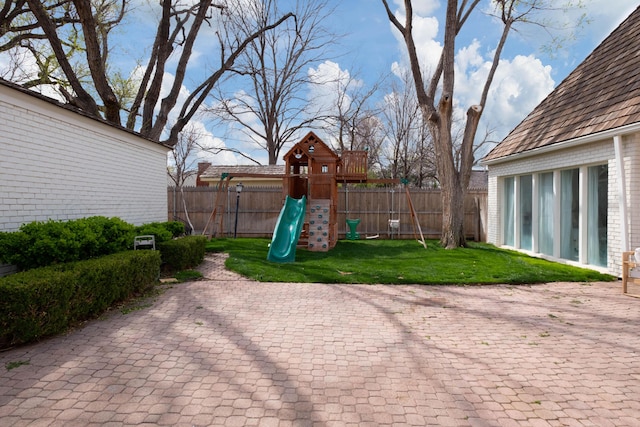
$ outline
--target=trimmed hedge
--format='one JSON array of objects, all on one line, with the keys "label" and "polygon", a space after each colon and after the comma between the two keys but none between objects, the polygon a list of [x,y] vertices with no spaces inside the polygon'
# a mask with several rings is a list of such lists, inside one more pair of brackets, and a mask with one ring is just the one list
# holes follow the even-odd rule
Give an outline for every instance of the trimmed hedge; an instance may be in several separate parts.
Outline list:
[{"label": "trimmed hedge", "polygon": [[96,216],[68,221],[58,221],[34,222],[25,224],[16,232],[0,232],[0,261],[18,266],[19,270],[24,270],[58,264],[90,259],[128,250],[132,248],[135,235],[154,235],[157,243],[167,241],[184,234],[184,224],[178,221],[148,223],[136,227],[118,218],[109,218]]},{"label": "trimmed hedge", "polygon": [[127,250],[132,247],[136,227],[117,218],[109,218],[97,216],[68,221],[59,221],[33,222],[22,225],[19,231],[10,233],[0,233],[0,259],[9,264],[17,265],[19,269],[24,270],[56,264],[65,263],[94,258]]},{"label": "trimmed hedge", "polygon": [[177,221],[171,221],[167,222],[157,222],[149,223],[136,227],[136,235],[154,235],[155,237],[156,244],[171,240],[172,238],[176,238],[185,234],[184,223]]},{"label": "trimmed hedge", "polygon": [[95,259],[35,269],[0,278],[0,348],[32,341],[63,332],[76,323],[98,316],[115,303],[125,300],[150,289],[158,279],[160,270],[161,260],[159,251],[141,251],[122,252]]},{"label": "trimmed hedge", "polygon": [[157,247],[161,253],[163,264],[163,270],[175,272],[191,268],[197,266],[203,261],[207,242],[207,238],[203,236],[186,236],[179,239],[171,240],[159,243]]}]

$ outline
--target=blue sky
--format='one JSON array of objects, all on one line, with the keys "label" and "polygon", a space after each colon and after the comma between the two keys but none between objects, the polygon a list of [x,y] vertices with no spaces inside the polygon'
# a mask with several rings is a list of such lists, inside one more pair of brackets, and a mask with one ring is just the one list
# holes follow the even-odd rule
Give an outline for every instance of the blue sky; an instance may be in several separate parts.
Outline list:
[{"label": "blue sky", "polygon": [[[586,0],[582,12],[586,13],[590,22],[577,34],[578,40],[568,41],[563,48],[556,51],[552,57],[541,52],[539,43],[543,37],[540,31],[532,30],[521,35],[511,33],[503,58],[510,58],[516,55],[533,55],[552,68],[551,74],[555,81],[560,81],[570,72],[620,23],[640,4],[637,0]],[[391,28],[380,0],[350,0],[348,1],[335,1],[336,13],[332,25],[337,31],[346,33],[344,50],[350,51],[354,58],[349,62],[359,63],[362,69],[389,71],[391,64],[403,56],[403,51],[395,30]],[[465,28],[469,28],[467,34],[471,33],[471,37],[478,38],[481,43],[495,43],[495,28],[481,15],[476,14],[468,23]],[[437,18],[440,25],[445,1],[421,0],[425,4],[433,4],[433,13],[428,15]],[[576,11],[563,13],[568,19],[576,15]],[[402,2],[390,0],[390,4],[398,5]],[[459,50],[465,45],[458,45]]]},{"label": "blue sky", "polygon": [[[500,140],[514,127],[555,87],[621,22],[639,5],[638,0],[584,0],[586,13],[590,23],[579,32],[575,41],[566,43],[551,55],[542,53],[540,48],[546,37],[540,30],[528,30],[511,34],[497,72],[481,125],[493,130],[492,140]],[[341,76],[356,77],[364,87],[374,84],[381,75],[393,75],[406,67],[404,46],[389,22],[381,0],[326,0],[336,8],[327,23],[333,32],[345,35],[332,48],[331,58],[324,62],[312,65],[309,72],[319,79]],[[456,101],[459,111],[464,111],[476,102],[500,28],[484,14],[476,12],[465,26],[456,47],[459,54],[457,62]],[[157,4],[139,0],[133,0],[137,6],[128,24],[120,33],[119,42],[114,44],[114,54],[123,73],[131,73],[135,68],[137,59],[144,59],[153,40],[155,25],[152,8],[157,12]],[[441,44],[445,0],[414,0],[414,38],[425,69],[437,61]],[[203,143],[211,147],[230,147],[239,149],[266,165],[266,154],[241,135],[216,126],[203,119],[192,124],[203,134]],[[192,75],[198,75],[198,68],[217,61],[210,48],[211,33],[197,45],[193,58]],[[216,164],[240,164],[249,162],[240,156],[225,152],[214,155],[201,153],[200,158]],[[333,87],[314,87],[305,96],[326,100],[336,95]],[[577,12],[556,12],[548,16],[556,22],[575,20]],[[402,14],[402,0],[388,0],[398,15]],[[296,0],[279,0],[280,5],[294,4]],[[182,92],[186,98],[190,90],[187,82]],[[328,136],[316,131],[327,143]],[[382,90],[377,96],[381,101],[385,94]],[[0,76],[4,58],[0,55]],[[489,1],[482,1],[484,9]],[[167,74],[167,83],[173,77]]]},{"label": "blue sky", "polygon": [[[514,127],[554,88],[620,23],[638,6],[638,0],[612,0],[596,0],[587,0],[585,9],[578,13],[586,13],[590,22],[577,33],[576,41],[568,41],[551,55],[542,52],[541,47],[546,38],[545,34],[535,29],[525,29],[519,33],[512,33],[503,54],[481,125],[493,130],[492,139],[499,141]],[[348,74],[362,80],[365,86],[373,84],[378,77],[406,66],[404,46],[389,22],[380,0],[332,0],[336,9],[329,24],[337,34],[345,34],[340,43],[334,46],[336,57],[313,68],[316,73],[336,73]],[[477,100],[485,69],[500,29],[486,15],[476,14],[468,23],[457,50],[462,53],[458,70],[457,101],[462,112]],[[414,5],[416,43],[425,63],[437,60],[442,31],[444,0],[422,0]],[[217,164],[247,163],[240,158],[218,155],[207,159]],[[555,12],[554,19],[558,16],[569,21],[576,18],[578,12]],[[331,97],[331,87],[325,93],[317,89],[311,95],[321,98]],[[214,145],[235,145],[237,141],[215,139]],[[401,0],[389,1],[401,12]],[[258,151],[251,152],[264,163],[265,157]],[[247,144],[241,145],[245,150],[252,151]],[[320,137],[329,138],[320,131]]]}]

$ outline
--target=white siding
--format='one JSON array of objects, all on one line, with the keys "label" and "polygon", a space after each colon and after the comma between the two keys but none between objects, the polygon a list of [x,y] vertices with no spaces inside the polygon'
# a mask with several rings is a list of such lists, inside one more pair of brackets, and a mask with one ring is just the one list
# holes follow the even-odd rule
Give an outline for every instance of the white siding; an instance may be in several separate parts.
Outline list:
[{"label": "white siding", "polygon": [[[611,274],[619,275],[621,271],[621,254],[622,248],[620,226],[621,218],[618,191],[618,172],[616,168],[613,139],[602,140],[602,141],[556,151],[489,166],[489,190],[488,199],[489,221],[487,238],[488,242],[498,245],[502,245],[501,228],[501,213],[502,200],[500,181],[501,177],[531,174],[608,163],[608,188],[609,188],[607,237],[608,243],[608,269]],[[626,174],[627,206],[629,218],[628,231],[629,244],[631,249],[640,246],[640,189],[640,133],[623,136],[624,165]]]},{"label": "white siding", "polygon": [[136,225],[149,222],[167,220],[166,172],[166,148],[129,132],[111,126],[6,86],[0,84],[0,231],[13,231],[30,221],[65,220],[98,215],[119,218]]}]

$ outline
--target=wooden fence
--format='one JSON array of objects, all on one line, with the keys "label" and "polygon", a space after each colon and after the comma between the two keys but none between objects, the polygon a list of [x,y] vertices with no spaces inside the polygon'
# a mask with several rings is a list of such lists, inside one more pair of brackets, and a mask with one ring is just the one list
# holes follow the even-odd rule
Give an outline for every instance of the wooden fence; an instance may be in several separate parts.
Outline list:
[{"label": "wooden fence", "polygon": [[[405,190],[401,188],[359,188],[350,186],[346,188],[339,188],[338,197],[338,214],[339,238],[344,238],[347,231],[346,219],[362,219],[357,229],[362,238],[377,235],[381,238],[391,238],[410,239],[414,237],[414,230]],[[233,185],[227,191],[225,209],[221,212],[223,224],[223,236],[229,237],[234,235],[237,204],[237,237],[271,237],[283,203],[282,189],[278,187],[245,187],[238,198]],[[425,238],[440,238],[442,222],[440,190],[410,189],[411,197],[423,234]],[[486,241],[487,209],[487,191],[469,191],[465,203],[464,226],[467,240]],[[212,212],[217,190],[211,187],[184,187],[183,193],[191,221],[194,226],[194,234],[201,234]],[[168,219],[185,220],[181,193],[173,187],[168,187]],[[389,219],[399,219],[399,230],[389,229]],[[214,225],[210,225],[208,232],[212,233]]]}]

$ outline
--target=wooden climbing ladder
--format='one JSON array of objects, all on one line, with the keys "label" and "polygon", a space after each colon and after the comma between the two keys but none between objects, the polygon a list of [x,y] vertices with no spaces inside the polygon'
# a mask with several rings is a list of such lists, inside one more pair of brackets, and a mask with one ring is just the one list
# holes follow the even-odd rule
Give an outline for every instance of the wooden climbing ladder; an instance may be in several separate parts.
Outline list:
[{"label": "wooden climbing ladder", "polygon": [[[217,233],[223,234],[223,224],[224,212],[226,205],[226,201],[229,183],[232,178],[229,174],[223,173],[218,184],[212,212],[203,230],[202,235],[206,235],[210,238],[216,236]],[[211,234],[207,234],[210,224],[213,224],[213,228]],[[217,227],[216,225],[216,217],[218,217]]]}]

